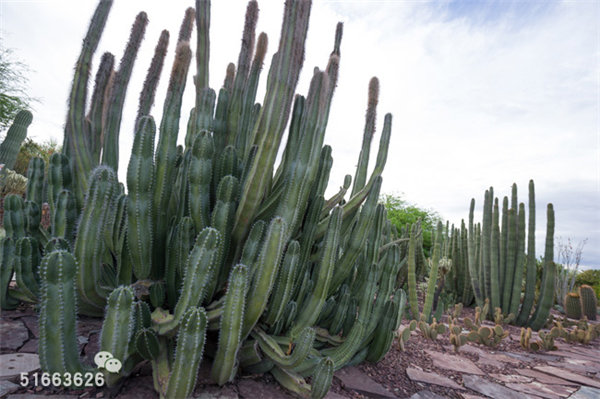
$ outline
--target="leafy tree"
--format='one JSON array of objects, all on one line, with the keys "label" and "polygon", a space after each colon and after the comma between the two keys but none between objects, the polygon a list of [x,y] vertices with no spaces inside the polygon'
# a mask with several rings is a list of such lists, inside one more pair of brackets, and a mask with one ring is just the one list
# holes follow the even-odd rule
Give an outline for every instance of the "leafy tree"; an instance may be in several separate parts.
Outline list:
[{"label": "leafy tree", "polygon": [[398,195],[388,194],[383,194],[380,199],[386,208],[388,218],[397,229],[399,230],[409,224],[416,223],[420,218],[423,235],[423,246],[426,256],[429,256],[431,252],[433,232],[438,222],[443,220],[436,210],[421,208],[414,204],[409,203]]},{"label": "leafy tree", "polygon": [[4,47],[0,40],[0,133],[8,129],[18,111],[30,108],[30,104],[36,100],[30,97],[27,93],[27,88],[28,78],[24,75],[28,70],[27,66],[13,58],[13,50]]},{"label": "leafy tree", "polygon": [[54,152],[59,152],[62,150],[54,140],[50,140],[39,143],[28,137],[26,138],[21,147],[17,156],[17,160],[14,167],[14,171],[26,177],[30,158],[37,157],[41,158],[45,161],[46,169],[48,165],[50,157]]}]

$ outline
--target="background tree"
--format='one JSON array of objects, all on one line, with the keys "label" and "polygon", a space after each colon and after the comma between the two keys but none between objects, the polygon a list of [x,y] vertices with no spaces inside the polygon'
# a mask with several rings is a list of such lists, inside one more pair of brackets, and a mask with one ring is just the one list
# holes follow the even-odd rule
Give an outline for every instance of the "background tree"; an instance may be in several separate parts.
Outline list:
[{"label": "background tree", "polygon": [[426,256],[430,256],[431,252],[434,227],[437,225],[438,221],[442,221],[441,217],[437,211],[430,209],[422,208],[414,204],[409,203],[399,195],[393,194],[383,194],[380,199],[386,208],[388,217],[398,230],[405,227],[408,224],[416,223],[421,218],[421,223],[423,238],[423,248]]},{"label": "background tree", "polygon": [[17,112],[23,109],[29,109],[31,104],[35,99],[31,98],[27,93],[27,89],[28,79],[25,74],[29,71],[27,66],[14,58],[13,50],[6,48],[0,39],[0,133],[4,133],[8,128],[12,122]]}]

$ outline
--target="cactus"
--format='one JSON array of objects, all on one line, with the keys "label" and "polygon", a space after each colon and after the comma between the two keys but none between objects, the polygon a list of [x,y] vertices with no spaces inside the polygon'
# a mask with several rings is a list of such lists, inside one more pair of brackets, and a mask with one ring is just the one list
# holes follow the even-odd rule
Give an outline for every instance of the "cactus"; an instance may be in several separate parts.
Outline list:
[{"label": "cactus", "polygon": [[580,295],[577,293],[568,293],[565,297],[564,301],[565,305],[565,312],[567,317],[578,320],[582,318],[582,308],[580,299]]},{"label": "cactus", "polygon": [[495,327],[491,327],[483,326],[476,330],[472,330],[467,336],[468,340],[491,347],[495,347],[505,338],[509,335],[509,332],[503,330],[502,326],[496,325]]},{"label": "cactus", "polygon": [[231,272],[229,278],[229,282],[221,321],[218,348],[215,357],[212,369],[212,378],[220,385],[230,381],[235,377],[237,355],[240,345],[241,334],[244,317],[245,296],[247,288],[248,270],[246,266],[240,264],[234,267]]},{"label": "cactus", "polygon": [[420,322],[419,320],[418,326],[420,330],[424,337],[435,341],[439,333],[440,334],[444,334],[446,331],[446,326],[443,324],[437,322],[435,317],[430,325],[425,321],[423,316]]},{"label": "cactus", "polygon": [[155,127],[153,119],[149,117],[141,117],[137,123],[132,152],[127,172],[128,199],[127,216],[127,243],[130,253],[133,270],[136,277],[140,279],[148,278],[152,268],[152,258],[151,254],[153,225],[152,216],[152,196],[154,164],[153,160]]},{"label": "cactus", "polygon": [[79,359],[77,339],[76,314],[77,299],[75,285],[75,279],[77,267],[75,258],[68,252],[59,250],[49,253],[43,258],[40,266],[41,288],[40,292],[41,302],[39,321],[39,350],[40,364],[43,370],[50,373],[74,373],[83,371],[83,367]]},{"label": "cactus", "polygon": [[532,332],[531,328],[522,328],[520,338],[520,345],[525,349],[535,351],[542,350],[556,350],[557,348],[554,343],[554,339],[559,337],[561,333],[560,327],[553,327],[549,332],[545,332],[541,331],[538,333],[539,339],[535,341],[532,340]]},{"label": "cactus", "polygon": [[45,163],[43,159],[37,157],[33,157],[30,161],[27,171],[27,178],[28,180],[26,194],[26,199],[34,202],[41,206],[43,202],[44,179],[45,169]]},{"label": "cactus", "polygon": [[511,312],[506,318],[502,312],[502,308],[496,307],[494,313],[494,323],[497,325],[501,325],[508,324],[512,323],[515,319],[515,315]]},{"label": "cactus", "polygon": [[588,320],[596,320],[597,316],[597,298],[594,290],[591,286],[583,284],[579,288],[579,293],[581,304],[582,314],[588,318]]},{"label": "cactus", "polygon": [[39,294],[39,284],[38,267],[40,263],[40,258],[38,246],[38,242],[34,238],[28,237],[23,237],[16,242],[15,252],[14,256],[13,265],[16,277],[16,281],[20,291],[22,292],[27,300],[33,302],[37,302]]},{"label": "cactus", "polygon": [[415,330],[417,326],[417,322],[416,320],[412,320],[407,327],[404,328],[399,332],[398,336],[398,340],[399,348],[401,351],[405,351],[405,343],[407,342],[410,337],[411,332]]},{"label": "cactus", "polygon": [[[118,360],[125,365],[130,352],[129,345],[134,333],[134,295],[131,287],[121,286],[113,290],[109,296],[107,302],[107,306],[100,336],[100,350],[110,352],[116,360]],[[108,372],[106,374],[108,386],[112,386],[118,381],[119,377],[112,373]],[[120,374],[125,374],[127,370],[122,370]]]},{"label": "cactus", "polygon": [[14,274],[14,266],[13,266],[15,254],[15,247],[14,240],[9,237],[5,237],[0,240],[0,307],[5,310],[9,310],[14,309],[18,305],[19,301],[14,298],[10,295],[9,286],[10,283]]},{"label": "cactus", "polygon": [[[500,308],[503,316],[503,323],[508,322],[523,326],[528,325],[537,331],[545,324],[549,315],[549,306],[552,294],[548,288],[555,277],[555,266],[552,260],[553,252],[549,246],[553,243],[554,225],[554,215],[551,204],[548,205],[546,248],[548,259],[545,263],[542,283],[536,281],[535,233],[535,206],[534,183],[529,181],[529,219],[527,229],[527,252],[525,256],[525,207],[523,203],[517,204],[517,186],[513,183],[510,202],[506,196],[503,202],[501,216],[497,197],[493,197],[493,188],[486,190],[484,204],[483,220],[480,235],[473,222],[474,200],[471,201],[467,245],[469,267],[468,272],[471,279],[471,286],[477,304],[481,307],[485,299],[489,299],[491,308]],[[535,292],[538,282],[543,287],[533,315],[530,314],[534,306]],[[524,279],[525,281],[524,297],[521,305],[521,294]],[[492,314],[485,314],[485,318],[491,318]]]},{"label": "cactus", "polygon": [[17,113],[12,124],[7,132],[4,140],[0,145],[0,164],[4,164],[4,168],[13,169],[20,148],[27,135],[27,129],[31,123],[33,118],[32,113],[27,110],[22,110]]},{"label": "cactus", "polygon": [[183,317],[179,330],[173,365],[164,393],[164,397],[169,398],[180,398],[188,397],[194,388],[200,363],[202,358],[204,348],[206,328],[207,324],[205,311],[202,308],[190,307]]}]

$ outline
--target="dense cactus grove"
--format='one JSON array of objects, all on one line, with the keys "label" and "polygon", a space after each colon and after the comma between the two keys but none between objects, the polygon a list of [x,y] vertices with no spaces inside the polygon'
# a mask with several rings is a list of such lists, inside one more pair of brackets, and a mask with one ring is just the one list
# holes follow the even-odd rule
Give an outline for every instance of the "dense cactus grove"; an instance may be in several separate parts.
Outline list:
[{"label": "dense cactus grove", "polygon": [[[4,199],[6,236],[2,241],[2,307],[14,308],[19,300],[40,303],[40,358],[46,372],[73,372],[87,369],[74,351],[77,314],[104,317],[99,349],[111,353],[123,366],[118,373],[106,370],[106,381],[113,386],[145,358],[153,363],[155,388],[162,397],[186,397],[193,391],[199,363],[212,357],[212,376],[219,385],[234,379],[240,370],[272,374],[284,387],[302,396],[323,397],[329,389],[334,371],[350,363],[379,360],[389,350],[403,314],[406,294],[397,286],[401,253],[384,208],[378,202],[391,131],[391,115],[386,115],[373,172],[367,175],[378,93],[378,79],[370,81],[366,127],[352,195],[345,197],[352,178],[347,176],[339,193],[328,199],[324,198],[332,163],[331,148],[323,142],[339,67],[342,24],[338,24],[330,57],[324,70],[315,69],[307,96],[294,95],[302,63],[311,2],[291,1],[286,4],[280,42],[269,69],[266,94],[261,104],[255,100],[267,46],[267,36],[254,34],[259,9],[255,1],[249,2],[238,64],[228,66],[223,87],[217,92],[208,86],[210,3],[201,0],[187,10],[179,33],[163,113],[157,127],[151,111],[170,36],[165,30],[161,35],[142,91],[125,185],[118,182],[119,136],[124,100],[133,65],[149,19],[143,11],[136,17],[124,54],[117,69],[113,54],[102,55],[89,105],[86,101],[91,62],[113,2],[101,0],[91,21],[76,68],[71,91],[62,153],[52,155],[46,176],[44,162],[37,157],[30,162],[25,200],[15,194]],[[179,132],[182,99],[192,58],[190,39],[195,24],[197,36],[195,88],[196,106],[190,111],[186,132]],[[26,112],[19,114],[1,149],[9,161],[15,156],[32,116]],[[51,223],[48,230],[40,225],[40,210],[44,202],[49,203]],[[9,289],[10,276],[16,274],[17,286]],[[284,155],[278,165],[275,158],[281,147]],[[289,121],[287,141],[282,140]],[[179,136],[185,145],[177,146]]]},{"label": "dense cactus grove", "polygon": [[[142,11],[137,17],[119,66],[110,52],[101,56],[89,105],[87,89],[93,58],[113,1],[101,0],[93,16],[77,64],[69,98],[62,153],[53,153],[47,166],[39,157],[30,161],[25,196],[9,195],[3,199],[5,236],[0,242],[0,303],[3,309],[13,309],[22,301],[39,305],[39,352],[42,369],[50,373],[80,372],[92,369],[78,357],[76,335],[78,314],[103,318],[99,350],[109,352],[123,367],[102,369],[107,383],[114,386],[143,360],[152,363],[155,390],[164,398],[185,398],[193,392],[200,362],[211,363],[211,378],[221,386],[242,373],[270,373],[282,386],[302,397],[322,398],[328,393],[334,372],[348,365],[382,360],[396,338],[401,351],[415,329],[431,341],[448,331],[455,350],[470,342],[495,347],[509,334],[501,326],[509,322],[523,327],[521,345],[529,350],[553,349],[555,337],[589,342],[598,332],[584,324],[571,334],[559,326],[535,341],[530,334],[546,325],[553,302],[556,267],[553,261],[554,211],[548,204],[545,253],[540,280],[535,255],[535,200],[533,180],[529,185],[528,218],[523,203],[518,203],[516,184],[500,206],[492,187],[485,192],[481,224],[474,220],[475,199],[471,203],[468,222],[456,227],[437,223],[431,259],[425,258],[420,222],[395,229],[379,199],[391,132],[391,114],[385,116],[374,167],[368,172],[379,91],[378,79],[370,80],[362,145],[354,177],[347,175],[338,192],[325,199],[332,162],[332,148],[323,142],[340,64],[342,25],[338,23],[330,56],[324,69],[315,68],[307,95],[294,94],[302,65],[311,4],[308,0],[286,1],[280,41],[269,68],[265,96],[260,103],[256,97],[268,43],[266,34],[255,35],[258,2],[249,1],[237,64],[228,65],[223,86],[218,90],[208,87],[210,0],[196,0],[195,8],[187,8],[179,33],[160,122],[151,111],[171,36],[162,31],[140,95],[131,153],[120,154],[118,143],[127,87],[149,18]],[[0,148],[1,177],[8,176],[33,115],[27,111],[19,113]],[[591,286],[565,297],[565,308],[569,317],[595,319],[597,303]],[[189,112],[186,131],[179,131],[183,95],[193,91],[196,105]],[[195,27],[196,87],[184,91],[193,55],[190,43]],[[464,327],[457,322],[463,306],[477,305],[474,321],[465,316]],[[129,156],[125,182],[118,182],[119,157]],[[46,206],[50,224],[40,222]],[[495,327],[481,325],[486,319],[495,321]],[[444,325],[445,311],[455,305]],[[403,317],[410,323],[399,330]],[[421,307],[418,290],[425,296]]]}]

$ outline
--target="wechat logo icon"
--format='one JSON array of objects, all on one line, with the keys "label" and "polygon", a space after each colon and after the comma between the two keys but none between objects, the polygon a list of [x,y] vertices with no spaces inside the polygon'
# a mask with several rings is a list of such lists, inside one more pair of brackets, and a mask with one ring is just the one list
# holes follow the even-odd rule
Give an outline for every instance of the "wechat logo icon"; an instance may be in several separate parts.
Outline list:
[{"label": "wechat logo icon", "polygon": [[94,356],[94,361],[99,368],[103,368],[112,373],[117,373],[122,367],[121,361],[113,357],[112,353],[105,351],[101,351]]}]

